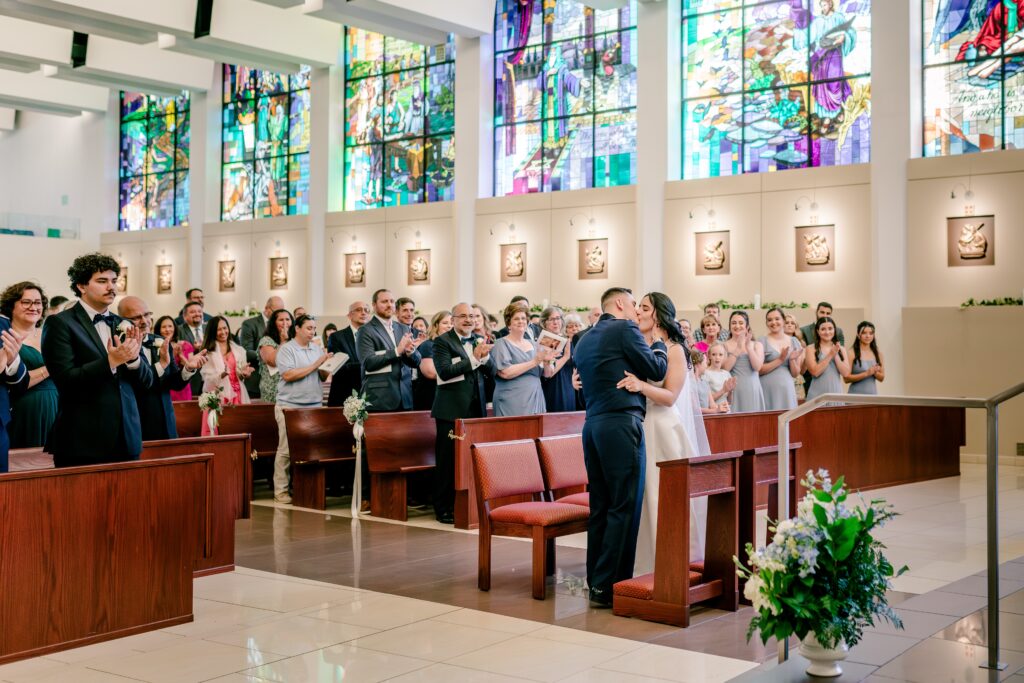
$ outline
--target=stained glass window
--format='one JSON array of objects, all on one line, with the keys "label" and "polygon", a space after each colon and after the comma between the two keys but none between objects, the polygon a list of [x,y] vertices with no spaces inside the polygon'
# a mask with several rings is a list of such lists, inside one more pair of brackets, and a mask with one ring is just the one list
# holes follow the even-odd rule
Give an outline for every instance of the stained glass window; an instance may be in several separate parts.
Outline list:
[{"label": "stained glass window", "polygon": [[355,28],[346,28],[346,102],[344,184],[344,209],[355,210],[454,199],[454,40],[451,36],[446,44],[429,47]]},{"label": "stained glass window", "polygon": [[119,230],[127,231],[187,225],[189,214],[189,97],[186,92],[177,97],[164,97],[134,92],[120,92]]},{"label": "stained glass window", "polygon": [[1007,149],[1024,149],[1024,0],[923,0],[923,156],[939,156]]},{"label": "stained glass window", "polygon": [[310,109],[310,67],[304,66],[297,74],[287,75],[248,67],[225,64],[222,118],[222,181],[221,214],[224,221],[271,217],[283,215],[308,214]]},{"label": "stained glass window", "polygon": [[636,0],[621,9],[595,10],[573,0],[498,0],[495,27],[494,194],[503,195],[625,185],[636,183],[636,127],[637,61]]},{"label": "stained glass window", "polygon": [[682,54],[682,178],[702,178],[807,167],[842,165],[869,162],[871,119],[870,112],[871,0],[683,0]]}]

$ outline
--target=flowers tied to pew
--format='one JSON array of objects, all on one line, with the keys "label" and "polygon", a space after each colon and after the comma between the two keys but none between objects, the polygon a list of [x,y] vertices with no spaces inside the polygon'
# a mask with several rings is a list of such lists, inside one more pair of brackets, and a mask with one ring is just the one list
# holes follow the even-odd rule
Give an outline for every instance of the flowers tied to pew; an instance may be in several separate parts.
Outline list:
[{"label": "flowers tied to pew", "polygon": [[216,434],[220,416],[223,412],[224,407],[230,403],[230,398],[224,395],[224,391],[222,386],[218,386],[213,390],[201,394],[198,400],[198,405],[200,409],[208,411],[207,415],[207,419],[211,432]]},{"label": "flowers tied to pew", "polygon": [[903,628],[900,618],[888,604],[885,594],[891,587],[890,579],[908,570],[905,565],[896,572],[883,553],[884,545],[873,538],[872,531],[897,515],[892,506],[879,499],[850,506],[843,476],[833,483],[826,470],[808,471],[801,483],[809,491],[798,504],[796,518],[781,521],[769,529],[774,534],[766,548],[756,550],[749,542],[746,547],[749,569],[736,557],[737,574],[746,581],[744,596],[753,603],[755,614],[748,629],[747,640],[758,630],[764,644],[772,637],[782,641],[794,633],[803,641],[810,632],[825,649],[854,645],[861,639],[864,627],[874,624],[876,618],[886,619],[897,628]]},{"label": "flowers tied to pew", "polygon": [[368,417],[368,409],[372,404],[366,400],[365,393],[360,394],[354,389],[352,395],[344,400],[343,407],[343,412],[344,416],[350,425],[361,427]]},{"label": "flowers tied to pew", "polygon": [[345,399],[343,406],[343,414],[347,421],[352,426],[354,439],[353,452],[356,458],[354,470],[351,506],[351,513],[353,520],[358,520],[361,511],[362,441],[364,430],[364,424],[368,417],[368,409],[372,404],[366,400],[365,393],[360,394],[354,389],[352,395]]}]

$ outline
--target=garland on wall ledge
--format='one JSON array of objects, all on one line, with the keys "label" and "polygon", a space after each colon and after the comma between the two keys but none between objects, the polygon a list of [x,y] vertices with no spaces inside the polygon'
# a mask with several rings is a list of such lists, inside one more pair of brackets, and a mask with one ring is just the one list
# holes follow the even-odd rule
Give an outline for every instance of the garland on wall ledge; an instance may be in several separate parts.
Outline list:
[{"label": "garland on wall ledge", "polygon": [[[806,309],[810,307],[808,302],[797,302],[791,301],[787,303],[781,302],[762,302],[760,306],[760,310],[769,310],[773,308],[785,309]],[[714,302],[710,302],[718,306],[721,310],[752,310],[756,308],[754,302],[738,303],[731,303],[723,299]]]},{"label": "garland on wall ledge", "polygon": [[961,310],[978,306],[1020,306],[1024,305],[1024,299],[1017,297],[1004,297],[996,299],[984,299],[976,301],[974,298],[970,298],[959,305]]}]

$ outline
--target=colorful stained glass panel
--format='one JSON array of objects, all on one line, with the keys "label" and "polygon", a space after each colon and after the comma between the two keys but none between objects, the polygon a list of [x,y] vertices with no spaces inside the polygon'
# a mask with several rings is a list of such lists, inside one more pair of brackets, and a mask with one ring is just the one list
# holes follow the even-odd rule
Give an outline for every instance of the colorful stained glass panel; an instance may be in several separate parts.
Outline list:
[{"label": "colorful stained glass panel", "polygon": [[635,110],[597,114],[594,121],[595,141],[594,146],[595,155],[593,187],[608,187],[635,184],[637,179],[636,156],[636,141],[637,127]]},{"label": "colorful stained glass panel", "polygon": [[120,184],[120,207],[119,230],[126,231],[143,230],[146,226],[146,199],[145,176],[123,179]]},{"label": "colorful stained glass panel", "polygon": [[742,14],[738,12],[717,12],[700,16],[684,23],[683,52],[685,74],[684,83],[684,97],[688,98],[740,92],[743,86],[742,67]]},{"label": "colorful stained glass panel", "polygon": [[227,221],[244,220],[253,218],[253,166],[252,162],[225,164],[222,168],[222,220]]},{"label": "colorful stained glass panel", "polygon": [[383,141],[383,79],[374,77],[347,83],[346,111],[347,116],[345,145],[364,144]]},{"label": "colorful stained glass panel", "polygon": [[187,171],[176,171],[175,196],[175,212],[179,225],[188,225],[190,193],[189,182],[189,175]]},{"label": "colorful stained glass panel", "polygon": [[[965,64],[943,65],[924,69],[924,156],[942,156],[1000,149],[1002,145],[1003,127],[1001,79],[979,81],[971,78],[967,73],[973,68]],[[998,70],[1000,66],[999,60],[992,60],[981,65]]]},{"label": "colorful stained glass panel", "polygon": [[683,103],[683,178],[702,178],[734,175],[742,172],[740,155],[742,147],[742,95],[734,95],[698,100],[688,100]]},{"label": "colorful stained glass panel", "polygon": [[349,27],[346,33],[346,79],[353,79],[382,73],[384,52],[384,37],[380,34]]},{"label": "colorful stained glass panel", "polygon": [[543,21],[541,15],[541,2],[522,2],[522,0],[497,0],[497,7],[494,46],[495,52],[503,52],[509,50],[518,50],[528,45],[540,45],[543,41]]},{"label": "colorful stained glass panel", "polygon": [[385,100],[383,130],[385,140],[392,140],[414,136],[423,136],[423,131],[425,106],[423,77],[425,72],[421,69],[393,73],[385,77]]},{"label": "colorful stained glass panel", "polygon": [[544,191],[541,123],[534,122],[495,128],[495,194],[499,196],[511,194],[522,194]]},{"label": "colorful stained glass panel", "polygon": [[422,139],[390,142],[385,147],[384,206],[395,206],[423,202],[424,162],[424,145]]},{"label": "colorful stained glass panel", "polygon": [[637,75],[636,34],[632,31],[626,31],[606,34],[597,39],[596,68],[593,75],[594,108],[597,112],[635,107],[637,92]]},{"label": "colorful stained glass panel", "polygon": [[454,107],[455,103],[454,86],[454,64],[443,64],[428,68],[428,77],[425,130],[426,134],[435,134],[451,132],[454,128]]},{"label": "colorful stained glass panel", "polygon": [[382,206],[383,198],[381,181],[383,170],[383,147],[378,144],[358,147],[348,147],[345,152],[345,175],[346,179],[345,210],[358,210]]},{"label": "colorful stained glass panel", "polygon": [[287,157],[275,157],[268,159],[257,159],[255,163],[255,214],[257,218],[273,217],[287,214],[288,194],[288,162]]},{"label": "colorful stained glass panel", "polygon": [[155,173],[147,176],[147,228],[153,228],[171,227],[175,224],[175,174],[171,173]]},{"label": "colorful stained glass panel", "polygon": [[426,198],[427,202],[440,201],[449,201],[454,199],[455,145],[453,135],[444,137],[427,138],[425,147],[426,173]]},{"label": "colorful stained glass panel", "polygon": [[299,154],[288,157],[288,185],[289,189],[288,200],[288,215],[306,215],[309,211],[309,154]]}]

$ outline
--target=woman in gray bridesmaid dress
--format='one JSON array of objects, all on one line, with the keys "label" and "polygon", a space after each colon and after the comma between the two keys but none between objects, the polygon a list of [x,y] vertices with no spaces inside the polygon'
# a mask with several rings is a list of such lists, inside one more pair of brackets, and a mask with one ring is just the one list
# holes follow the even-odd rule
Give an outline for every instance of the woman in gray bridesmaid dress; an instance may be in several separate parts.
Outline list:
[{"label": "woman in gray bridesmaid dress", "polygon": [[737,382],[732,394],[731,413],[765,411],[765,401],[759,375],[759,371],[764,361],[764,348],[760,342],[754,340],[749,325],[749,318],[744,311],[733,311],[729,320],[730,338],[725,344],[728,356],[723,367],[731,372]]},{"label": "woman in gray bridesmaid dress", "polygon": [[868,321],[863,321],[858,325],[857,334],[857,339],[852,346],[853,360],[850,373],[845,379],[849,385],[849,393],[853,394],[874,395],[878,393],[877,382],[884,381],[884,368],[881,355],[876,345],[874,324]]},{"label": "woman in gray bridesmaid dress", "polygon": [[848,356],[841,346],[834,341],[836,325],[829,316],[818,319],[815,325],[816,342],[812,345],[808,345],[805,350],[805,364],[813,379],[807,391],[807,401],[820,395],[832,393],[844,393],[843,378],[850,373],[850,365]]},{"label": "woman in gray bridesmaid dress", "polygon": [[[772,308],[767,312],[766,319],[769,335],[760,338],[759,342],[763,345],[765,356],[760,372],[760,380],[765,400],[766,410],[789,410],[798,406],[794,378],[800,374],[802,362],[802,348],[798,340],[784,332],[785,321],[783,312],[777,308]],[[770,369],[768,368],[779,360],[783,349],[789,349],[786,358]]]}]

